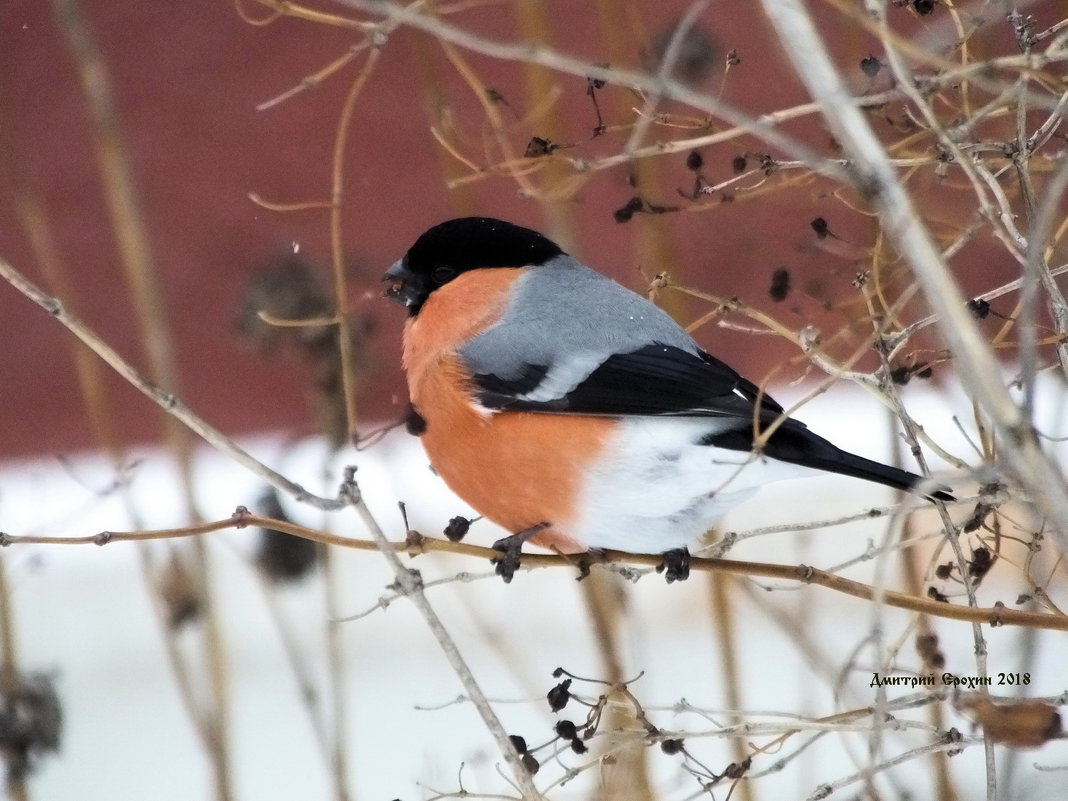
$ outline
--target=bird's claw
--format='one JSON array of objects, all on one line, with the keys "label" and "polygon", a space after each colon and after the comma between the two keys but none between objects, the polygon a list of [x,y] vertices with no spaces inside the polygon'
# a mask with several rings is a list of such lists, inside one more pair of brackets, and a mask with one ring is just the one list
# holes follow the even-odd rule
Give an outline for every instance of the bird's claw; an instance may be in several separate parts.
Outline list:
[{"label": "bird's claw", "polygon": [[510,583],[520,565],[523,544],[543,530],[548,527],[549,523],[540,523],[501,539],[493,543],[492,547],[495,551],[499,551],[500,555],[492,558],[491,562],[495,567],[495,573],[502,578],[505,583]]},{"label": "bird's claw", "polygon": [[690,573],[690,553],[686,547],[666,551],[662,555],[662,561],[656,568],[658,573],[663,572],[667,583],[686,580]]}]

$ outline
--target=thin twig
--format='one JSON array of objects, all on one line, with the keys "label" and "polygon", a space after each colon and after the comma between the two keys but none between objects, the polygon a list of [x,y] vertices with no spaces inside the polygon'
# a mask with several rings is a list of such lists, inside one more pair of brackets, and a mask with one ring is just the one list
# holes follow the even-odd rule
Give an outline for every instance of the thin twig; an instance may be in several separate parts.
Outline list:
[{"label": "thin twig", "polygon": [[345,312],[348,282],[345,267],[343,227],[343,204],[346,169],[347,144],[353,123],[356,103],[379,61],[382,51],[381,47],[372,47],[369,52],[363,66],[353,81],[345,98],[338,120],[332,157],[330,227],[334,300],[337,311],[337,330],[338,358],[341,367],[342,389],[347,433],[354,439],[357,429],[356,394],[352,333],[349,317]]}]

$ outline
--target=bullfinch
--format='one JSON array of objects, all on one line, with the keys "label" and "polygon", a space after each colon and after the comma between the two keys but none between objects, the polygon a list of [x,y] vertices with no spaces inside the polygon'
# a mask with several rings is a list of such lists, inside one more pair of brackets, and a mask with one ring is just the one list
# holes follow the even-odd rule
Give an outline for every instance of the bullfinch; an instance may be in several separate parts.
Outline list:
[{"label": "bullfinch", "polygon": [[[409,430],[419,435],[435,471],[451,489],[484,516],[514,534],[495,543],[497,572],[510,581],[525,541],[565,553],[604,549],[664,555],[662,567],[669,582],[688,577],[690,543],[716,525],[725,512],[769,482],[827,471],[907,490],[916,489],[922,477],[846,452],[784,414],[783,407],[726,364],[704,351],[669,315],[648,300],[578,262],[536,231],[492,218],[470,217],[446,221],[427,230],[383,276],[391,284],[386,294],[408,308],[402,351],[411,402]],[[757,448],[756,433],[774,424],[774,433]],[[927,497],[947,500],[953,497],[936,488]]]}]

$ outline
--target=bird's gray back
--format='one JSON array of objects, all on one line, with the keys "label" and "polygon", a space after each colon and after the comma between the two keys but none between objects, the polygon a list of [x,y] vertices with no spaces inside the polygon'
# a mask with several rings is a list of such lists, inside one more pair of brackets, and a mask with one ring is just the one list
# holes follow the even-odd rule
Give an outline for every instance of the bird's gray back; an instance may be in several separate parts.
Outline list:
[{"label": "bird's gray back", "polygon": [[508,304],[500,320],[472,339],[460,352],[472,373],[496,375],[504,379],[516,379],[529,365],[539,365],[557,372],[557,383],[578,383],[608,356],[630,352],[654,343],[673,346],[696,354],[699,349],[689,335],[665,312],[646,299],[563,254],[537,267],[528,268],[515,284]]}]

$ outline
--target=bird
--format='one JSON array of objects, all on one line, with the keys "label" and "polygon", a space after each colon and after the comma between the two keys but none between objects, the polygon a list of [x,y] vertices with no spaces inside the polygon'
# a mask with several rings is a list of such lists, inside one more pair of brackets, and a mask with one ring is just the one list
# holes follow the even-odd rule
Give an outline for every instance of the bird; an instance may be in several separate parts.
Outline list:
[{"label": "bird", "polygon": [[[407,308],[401,356],[409,391],[408,431],[420,437],[434,472],[475,511],[512,533],[494,543],[496,573],[511,582],[526,542],[570,555],[607,550],[663,555],[659,569],[669,582],[686,579],[690,569],[689,545],[715,527],[725,513],[769,482],[827,472],[921,493],[936,501],[954,497],[916,474],[849,453],[813,432],[752,382],[703,349],[671,316],[646,298],[585,265],[537,231],[491,217],[465,217],[446,221],[427,229],[385,273],[386,296]],[[758,445],[758,432],[771,427],[774,432]]]}]

